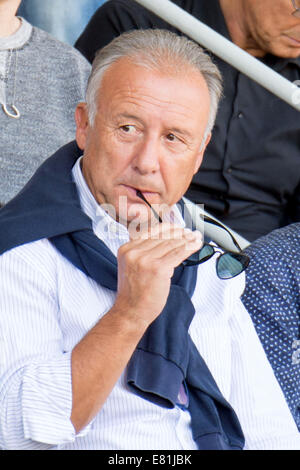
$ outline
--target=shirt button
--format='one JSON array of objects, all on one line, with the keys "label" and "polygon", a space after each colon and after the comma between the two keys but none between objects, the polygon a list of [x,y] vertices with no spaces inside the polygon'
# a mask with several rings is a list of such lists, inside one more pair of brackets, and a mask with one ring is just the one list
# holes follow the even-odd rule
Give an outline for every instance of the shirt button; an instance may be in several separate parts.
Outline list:
[{"label": "shirt button", "polygon": [[181,384],[179,392],[177,398],[177,403],[180,405],[187,406],[188,402],[188,398],[186,394],[185,389],[183,384]]},{"label": "shirt button", "polygon": [[227,170],[227,171],[229,174],[232,173],[232,169],[230,166]]},{"label": "shirt button", "polygon": [[239,112],[237,116],[239,119],[243,118],[244,116],[245,115],[241,112]]},{"label": "shirt button", "polygon": [[116,226],[113,222],[109,224],[108,228],[109,232],[116,233],[117,233],[117,228]]}]

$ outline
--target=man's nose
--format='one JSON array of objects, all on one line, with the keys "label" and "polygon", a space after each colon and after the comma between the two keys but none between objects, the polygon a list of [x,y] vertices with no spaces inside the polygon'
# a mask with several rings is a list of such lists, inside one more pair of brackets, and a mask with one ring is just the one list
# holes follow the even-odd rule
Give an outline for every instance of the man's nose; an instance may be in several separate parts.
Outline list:
[{"label": "man's nose", "polygon": [[160,149],[159,140],[154,138],[146,138],[138,147],[135,151],[134,158],[132,162],[133,168],[141,174],[145,175],[146,174],[156,173],[160,168],[159,157]]}]

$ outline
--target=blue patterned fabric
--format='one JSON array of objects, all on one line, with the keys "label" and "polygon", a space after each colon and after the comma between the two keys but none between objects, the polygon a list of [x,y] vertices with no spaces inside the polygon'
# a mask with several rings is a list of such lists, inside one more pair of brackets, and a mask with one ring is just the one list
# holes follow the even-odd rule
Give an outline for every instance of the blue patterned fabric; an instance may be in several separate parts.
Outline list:
[{"label": "blue patterned fabric", "polygon": [[242,298],[244,304],[251,316],[266,353],[275,373],[277,379],[282,388],[289,406],[297,425],[300,431],[300,303],[300,222],[274,231],[259,239],[246,250],[251,259],[250,264],[246,272],[246,289]]}]

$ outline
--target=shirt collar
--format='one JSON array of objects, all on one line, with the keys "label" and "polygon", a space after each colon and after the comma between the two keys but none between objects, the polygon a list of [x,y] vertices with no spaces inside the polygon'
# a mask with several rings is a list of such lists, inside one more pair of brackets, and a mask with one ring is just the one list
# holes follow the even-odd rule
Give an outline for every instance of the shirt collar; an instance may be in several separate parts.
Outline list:
[{"label": "shirt collar", "polygon": [[293,64],[299,68],[300,68],[300,57],[296,58],[280,58],[270,54],[267,54],[262,60],[266,65],[270,67],[274,70],[278,72],[280,72],[288,65]]},{"label": "shirt collar", "polygon": [[32,25],[25,20],[24,18],[18,17],[20,19],[21,23],[20,27],[18,29],[15,33],[11,35],[6,37],[0,38],[0,50],[17,49],[18,49],[24,46],[24,45],[29,39],[31,35],[32,31]]}]

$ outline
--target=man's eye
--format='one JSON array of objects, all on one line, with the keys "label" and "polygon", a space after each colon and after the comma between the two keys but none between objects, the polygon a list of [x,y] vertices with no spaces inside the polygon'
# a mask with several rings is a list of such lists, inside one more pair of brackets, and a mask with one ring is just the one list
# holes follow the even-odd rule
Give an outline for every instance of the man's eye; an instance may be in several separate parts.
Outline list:
[{"label": "man's eye", "polygon": [[124,125],[122,126],[121,127],[121,128],[125,133],[130,134],[134,132],[135,130],[135,126],[131,125]]},{"label": "man's eye", "polygon": [[169,142],[174,142],[179,141],[177,142],[181,141],[172,133],[168,133],[166,137]]}]

